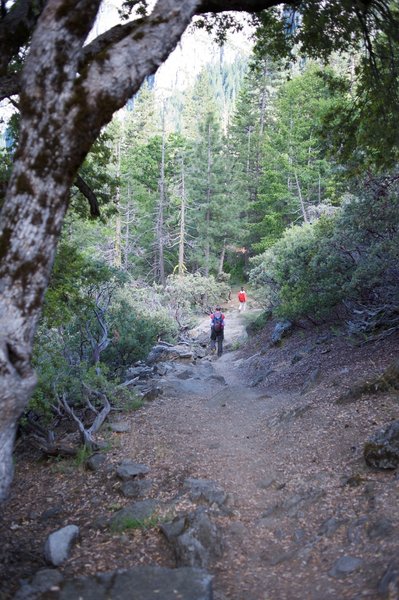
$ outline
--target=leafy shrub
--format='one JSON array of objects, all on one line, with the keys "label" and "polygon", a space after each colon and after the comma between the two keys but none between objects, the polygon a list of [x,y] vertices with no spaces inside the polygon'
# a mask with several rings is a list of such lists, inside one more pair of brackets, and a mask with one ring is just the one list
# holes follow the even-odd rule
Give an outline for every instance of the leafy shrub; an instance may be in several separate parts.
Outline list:
[{"label": "leafy shrub", "polygon": [[246,330],[248,334],[253,334],[260,331],[264,328],[271,317],[271,311],[265,311],[257,316],[255,320],[251,320],[246,326]]},{"label": "leafy shrub", "polygon": [[307,316],[322,319],[330,318],[337,306],[345,307],[350,331],[357,333],[380,328],[394,330],[399,328],[399,250],[397,242],[399,230],[399,186],[394,179],[374,179],[364,183],[357,196],[347,196],[340,209],[334,216],[322,217],[312,225],[308,224],[291,227],[274,246],[253,261],[254,267],[251,273],[251,282],[263,294],[264,305],[272,307],[279,316],[291,319]]},{"label": "leafy shrub", "polygon": [[110,308],[109,320],[110,332],[112,337],[111,342],[102,354],[102,361],[106,363],[114,372],[118,372],[132,365],[138,360],[145,358],[154,344],[160,332],[160,324],[158,321],[156,313],[150,314],[144,314],[137,310],[132,302],[128,302],[123,296],[117,299]]},{"label": "leafy shrub", "polygon": [[188,274],[183,277],[174,275],[168,277],[165,292],[166,301],[173,312],[177,321],[184,327],[188,326],[195,314],[202,313],[222,300],[220,298],[228,298],[229,286],[227,281],[217,281],[213,276],[205,277],[197,273],[194,274]]},{"label": "leafy shrub", "polygon": [[209,307],[227,297],[229,292],[229,286],[226,281],[218,281],[212,276],[207,278],[199,274],[187,274],[182,277],[178,275],[169,275],[165,287],[159,285],[143,286],[133,282],[127,286],[124,292],[124,296],[133,299],[135,309],[138,315],[142,315],[148,322],[152,321],[157,324],[158,337],[168,341],[174,341],[180,331],[194,324],[195,316],[208,311]]}]

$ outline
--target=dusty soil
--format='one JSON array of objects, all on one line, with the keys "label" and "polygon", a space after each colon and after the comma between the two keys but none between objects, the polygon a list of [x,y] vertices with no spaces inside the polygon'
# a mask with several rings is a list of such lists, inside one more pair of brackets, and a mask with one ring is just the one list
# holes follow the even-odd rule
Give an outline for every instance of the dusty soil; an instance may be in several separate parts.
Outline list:
[{"label": "dusty soil", "polygon": [[[22,581],[44,566],[43,547],[47,534],[71,522],[80,526],[82,538],[61,570],[67,576],[97,572],[143,564],[175,565],[173,554],[156,525],[115,533],[103,526],[116,509],[132,502],[120,494],[120,484],[114,474],[115,465],[126,457],[148,464],[153,484],[148,496],[160,500],[159,520],[190,510],[193,505],[182,485],[187,476],[214,480],[231,496],[231,514],[213,515],[224,536],[224,555],[208,567],[214,575],[215,600],[339,600],[363,598],[399,598],[383,577],[388,569],[398,569],[399,483],[397,472],[371,471],[363,460],[363,445],[370,433],[398,417],[398,392],[394,389],[373,394],[361,392],[363,384],[382,374],[398,353],[399,335],[359,347],[329,328],[299,327],[277,347],[270,347],[271,324],[244,344],[245,325],[253,313],[239,314],[234,302],[226,308],[226,353],[219,359],[207,357],[193,365],[183,365],[191,377],[167,377],[163,396],[124,418],[130,422],[131,432],[121,434],[103,432],[110,444],[105,463],[98,472],[89,472],[72,461],[43,459],[33,450],[20,446],[16,454],[16,474],[11,496],[3,508],[0,523],[1,547],[0,598],[10,599]],[[208,322],[202,322],[198,330],[209,328]]]}]

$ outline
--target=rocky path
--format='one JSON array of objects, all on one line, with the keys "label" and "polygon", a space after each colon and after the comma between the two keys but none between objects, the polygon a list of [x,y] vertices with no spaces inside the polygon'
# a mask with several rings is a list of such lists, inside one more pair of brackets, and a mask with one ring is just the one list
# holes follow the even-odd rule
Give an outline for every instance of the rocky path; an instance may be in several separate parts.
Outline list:
[{"label": "rocky path", "polygon": [[[196,562],[185,556],[185,564],[204,567],[213,577],[214,600],[322,600],[399,599],[399,479],[394,471],[371,471],[363,462],[362,443],[376,427],[397,417],[397,395],[387,394],[377,399],[368,396],[356,401],[337,403],[335,388],[319,382],[313,393],[304,393],[303,387],[282,385],[284,369],[292,373],[290,351],[276,351],[272,379],[261,378],[260,383],[247,370],[253,362],[236,349],[246,337],[245,327],[251,315],[241,315],[233,304],[226,309],[226,351],[221,358],[206,356],[194,362],[179,361],[159,381],[163,394],[126,418],[128,428],[110,434],[111,447],[97,471],[88,472],[63,463],[45,466],[22,458],[18,460],[15,487],[0,522],[5,542],[0,550],[9,579],[26,578],[46,566],[42,556],[43,543],[50,532],[72,522],[80,527],[80,541],[60,569],[65,578],[145,565],[155,565],[175,569],[175,555],[157,526],[181,515],[197,514],[204,532],[215,526],[219,535],[208,537],[208,554]],[[157,506],[159,523],[143,529],[113,531],[108,527],[115,514],[137,501]],[[126,494],[115,473],[122,460],[130,459],[149,466],[140,487],[138,499]],[[206,502],[194,495],[192,487],[203,481],[214,482]],[[317,347],[301,370],[311,372],[323,350]],[[271,351],[267,349],[254,359],[270,371]],[[209,333],[209,319],[205,319],[192,334]],[[15,588],[15,580],[0,593],[1,600],[13,597],[7,591]],[[335,368],[347,371],[348,357]]]},{"label": "rocky path", "polygon": [[[231,514],[219,519],[224,541],[224,554],[209,567],[214,575],[215,600],[327,600],[388,597],[389,573],[397,568],[395,558],[397,546],[394,540],[398,522],[398,485],[392,474],[370,473],[363,463],[360,446],[354,446],[352,413],[336,406],[312,403],[298,393],[285,394],[251,387],[243,362],[235,352],[227,352],[219,359],[203,359],[200,366],[186,366],[169,378],[165,390],[170,399],[151,407],[136,432],[135,453],[143,443],[148,449],[148,428],[152,426],[153,443],[158,445],[164,467],[182,481],[187,477],[211,479],[230,495]],[[244,337],[244,316],[233,310],[228,313],[226,325],[226,345],[230,346]],[[205,320],[198,328],[207,329],[210,324]],[[147,431],[145,444],[139,430]],[[358,412],[371,409],[363,406]]]}]

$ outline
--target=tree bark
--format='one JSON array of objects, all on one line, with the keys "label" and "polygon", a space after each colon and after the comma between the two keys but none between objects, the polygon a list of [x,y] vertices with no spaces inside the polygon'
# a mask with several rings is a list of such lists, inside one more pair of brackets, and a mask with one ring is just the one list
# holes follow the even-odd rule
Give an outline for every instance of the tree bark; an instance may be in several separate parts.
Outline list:
[{"label": "tree bark", "polygon": [[209,277],[210,267],[210,229],[211,207],[211,171],[212,163],[211,140],[211,126],[209,122],[208,127],[208,133],[207,156],[207,205],[205,217],[206,223],[205,246],[205,277]]},{"label": "tree bark", "polygon": [[186,201],[185,178],[185,169],[184,160],[182,157],[181,164],[181,192],[180,215],[180,222],[179,245],[178,272],[180,276],[183,276],[185,267],[184,260],[185,243],[186,229],[186,221],[185,217],[186,211]]},{"label": "tree bark", "polygon": [[161,158],[159,188],[159,197],[156,232],[157,238],[156,242],[158,250],[158,259],[159,281],[162,286],[165,286],[166,281],[165,270],[164,247],[165,240],[164,227],[165,192],[165,145],[166,141],[165,124],[165,107],[162,108],[162,135]]},{"label": "tree bark", "polygon": [[113,265],[118,268],[120,268],[122,264],[122,245],[121,234],[122,236],[121,227],[121,201],[120,184],[121,158],[120,143],[118,140],[117,147],[117,182],[115,202],[116,206],[115,229],[115,240],[113,260]]},{"label": "tree bark", "polygon": [[21,126],[18,150],[2,210],[0,232],[0,267],[1,287],[0,310],[0,399],[0,501],[6,497],[13,475],[12,453],[17,420],[23,411],[35,387],[36,379],[30,363],[34,336],[54,258],[57,242],[68,203],[70,189],[79,168],[96,137],[115,112],[136,92],[146,75],[154,72],[174,48],[194,14],[198,1],[179,2],[160,0],[152,14],[141,22],[142,35],[120,40],[108,49],[107,54],[96,58],[79,73],[78,66],[86,38],[94,22],[100,0],[83,0],[71,10],[68,0],[48,0],[34,33],[22,76],[21,111]]},{"label": "tree bark", "polygon": [[294,174],[297,187],[298,195],[300,206],[301,212],[305,223],[309,223],[309,219],[307,214],[306,209],[303,198],[300,184],[297,172],[295,170]]},{"label": "tree bark", "polygon": [[224,265],[226,250],[226,239],[224,239],[223,242],[222,250],[220,256],[218,272],[218,275],[222,275],[223,273]]}]

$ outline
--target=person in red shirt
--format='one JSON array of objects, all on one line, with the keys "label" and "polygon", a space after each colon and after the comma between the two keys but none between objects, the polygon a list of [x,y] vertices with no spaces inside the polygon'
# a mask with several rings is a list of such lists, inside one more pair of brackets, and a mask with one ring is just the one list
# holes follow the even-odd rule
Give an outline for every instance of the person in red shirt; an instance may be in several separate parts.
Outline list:
[{"label": "person in red shirt", "polygon": [[223,352],[224,329],[225,321],[225,315],[221,311],[221,306],[216,306],[214,313],[210,314],[211,322],[211,340],[210,344],[211,352],[214,352],[216,349],[216,343],[217,341],[218,350],[217,355],[221,356]]},{"label": "person in red shirt", "polygon": [[246,310],[246,306],[247,296],[243,286],[241,289],[238,293],[239,306],[239,310],[240,312]]}]

